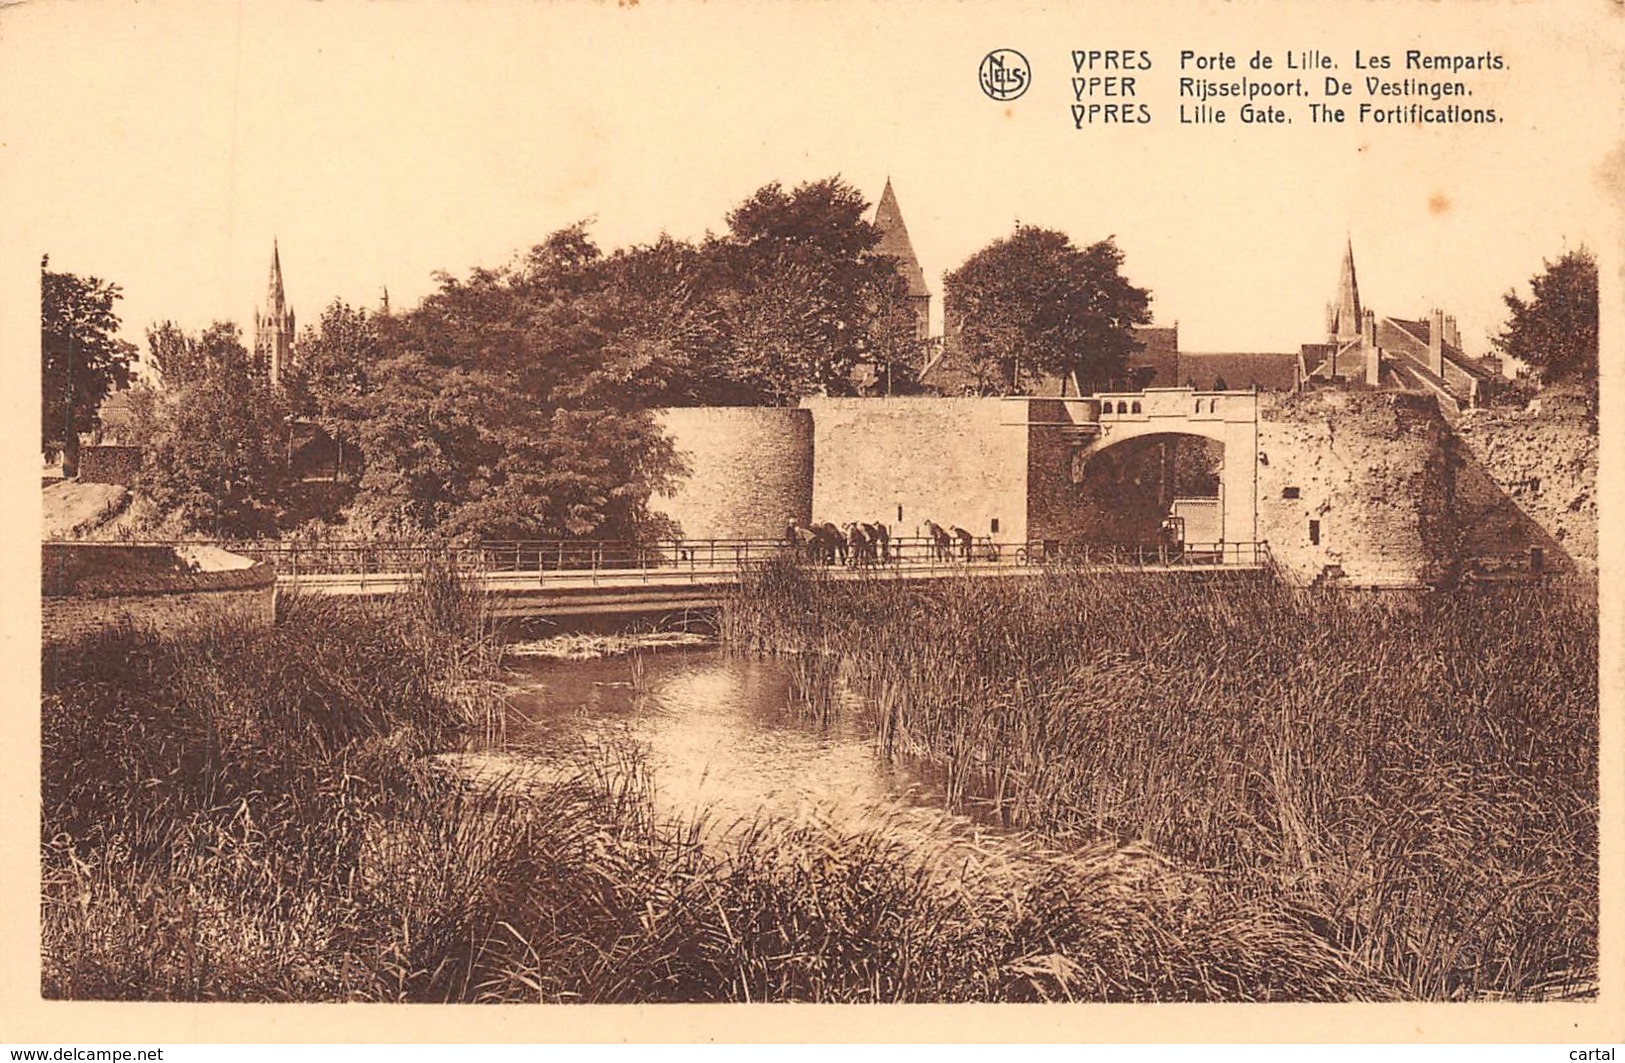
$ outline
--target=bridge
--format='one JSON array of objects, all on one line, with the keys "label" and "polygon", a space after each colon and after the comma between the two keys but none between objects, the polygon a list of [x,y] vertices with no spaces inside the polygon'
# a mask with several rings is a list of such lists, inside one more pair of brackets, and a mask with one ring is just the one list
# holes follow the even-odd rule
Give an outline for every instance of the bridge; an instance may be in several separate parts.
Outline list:
[{"label": "bridge", "polygon": [[409,541],[306,544],[279,541],[219,542],[212,544],[273,566],[279,588],[323,595],[375,597],[407,591],[432,566],[452,566],[467,582],[489,594],[495,616],[502,618],[544,617],[559,620],[621,615],[676,613],[717,608],[748,574],[769,564],[792,559],[835,580],[890,580],[912,582],[958,578],[1039,577],[1067,569],[1133,573],[1260,573],[1270,566],[1267,544],[1257,542],[1121,546],[1051,541],[1001,542],[983,538],[945,550],[929,539],[894,539],[883,558],[808,558],[802,548],[780,540],[748,539],[672,540],[641,544],[622,541],[489,541],[466,545]]}]

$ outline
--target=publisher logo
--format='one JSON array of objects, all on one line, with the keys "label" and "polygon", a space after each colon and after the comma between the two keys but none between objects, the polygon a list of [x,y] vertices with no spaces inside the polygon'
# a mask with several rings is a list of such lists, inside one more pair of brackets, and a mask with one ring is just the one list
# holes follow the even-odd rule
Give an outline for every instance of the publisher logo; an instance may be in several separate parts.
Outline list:
[{"label": "publisher logo", "polygon": [[1031,81],[1031,71],[1027,60],[1022,54],[1012,49],[996,49],[985,56],[979,67],[979,83],[984,93],[993,100],[1003,102],[1017,99],[1027,91]]}]

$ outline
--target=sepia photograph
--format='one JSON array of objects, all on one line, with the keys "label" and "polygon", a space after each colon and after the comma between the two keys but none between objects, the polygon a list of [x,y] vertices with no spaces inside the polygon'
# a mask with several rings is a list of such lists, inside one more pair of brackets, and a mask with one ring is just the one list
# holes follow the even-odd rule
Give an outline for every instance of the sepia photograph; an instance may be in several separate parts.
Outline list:
[{"label": "sepia photograph", "polygon": [[[1316,1005],[1288,1036],[1366,1039],[1620,1037],[1617,911],[1619,760],[1613,456],[1625,172],[1618,3],[785,3],[37,2],[0,7],[0,188],[4,191],[13,573],[25,603],[38,557],[39,619],[22,607],[7,639],[23,681],[8,707],[5,878],[28,941],[13,981],[36,1032],[115,1003],[205,1005],[145,1015],[171,1040],[284,1040],[265,1004],[434,1004],[365,1012],[375,1041],[441,1021],[462,1041],[520,1015],[499,1039],[691,1039],[738,1016],[744,1040],[843,1039],[838,1013],[589,1009],[579,1004],[1042,1005],[980,1012],[865,1011],[869,1039],[1097,1040],[1119,1018],[1148,1038],[1226,1039],[1175,1005]],[[1280,1011],[1218,1010],[1264,1041]]]}]

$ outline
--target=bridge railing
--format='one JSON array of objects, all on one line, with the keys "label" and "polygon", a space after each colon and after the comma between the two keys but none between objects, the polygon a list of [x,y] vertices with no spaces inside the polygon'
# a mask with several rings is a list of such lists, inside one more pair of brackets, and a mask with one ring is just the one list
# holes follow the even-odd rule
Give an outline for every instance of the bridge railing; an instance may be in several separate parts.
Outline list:
[{"label": "bridge railing", "polygon": [[433,564],[450,565],[463,574],[490,577],[530,573],[541,574],[652,573],[733,571],[740,567],[792,552],[785,542],[755,539],[698,540],[642,542],[623,540],[494,540],[460,544],[402,541],[301,543],[289,541],[219,542],[220,547],[272,564],[280,576],[293,580],[359,576],[363,578],[410,577]]},{"label": "bridge railing", "polygon": [[1131,544],[1098,543],[1074,540],[1047,539],[1030,541],[1017,548],[1017,564],[1036,565],[1073,565],[1083,567],[1258,567],[1268,565],[1270,558],[1267,542],[1166,542]]},{"label": "bridge railing", "polygon": [[[269,540],[213,540],[206,543],[269,564],[287,582],[402,582],[436,565],[495,583],[514,581],[651,580],[730,578],[740,571],[787,559],[810,565],[919,571],[959,568],[1058,566],[1097,567],[1256,567],[1269,564],[1268,544],[1257,542],[1106,544],[1061,539],[997,540],[987,536],[941,542],[929,537],[898,537],[861,552],[849,545],[791,543],[781,539],[740,538],[638,542],[622,540],[494,540],[463,544],[422,541],[334,541],[318,543]],[[177,540],[142,545],[182,545]]]}]

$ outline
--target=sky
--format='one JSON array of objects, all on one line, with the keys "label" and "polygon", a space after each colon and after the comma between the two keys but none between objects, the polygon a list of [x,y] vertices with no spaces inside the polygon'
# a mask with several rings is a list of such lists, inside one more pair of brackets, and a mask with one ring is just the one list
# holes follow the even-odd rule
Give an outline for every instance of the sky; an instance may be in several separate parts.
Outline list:
[{"label": "sky", "polygon": [[[586,218],[603,248],[722,230],[726,213],[761,185],[840,175],[874,201],[891,178],[940,315],[941,275],[1019,222],[1060,228],[1081,244],[1114,235],[1131,281],[1152,289],[1157,324],[1179,323],[1184,350],[1286,350],[1319,339],[1345,241],[1353,243],[1364,302],[1382,314],[1418,317],[1435,304],[1456,315],[1468,351],[1481,352],[1504,319],[1500,296],[1569,248],[1617,246],[1618,207],[1598,174],[1618,134],[1617,4],[1568,4],[1571,19],[1553,19],[1553,6],[1494,3],[1177,3],[1151,9],[1116,3],[1001,5],[839,2],[545,3],[111,3],[40,0],[0,9],[0,182],[6,206],[1,245],[13,278],[49,252],[53,267],[120,283],[126,337],[140,343],[146,325],[165,317],[196,329],[219,317],[250,327],[277,240],[290,300],[306,324],[332,299],[407,307],[435,288],[434,271],[499,265],[554,230]],[[1178,124],[1180,52],[1230,52],[1245,69],[1250,54],[1324,51],[1350,80],[1353,49],[1398,57],[1413,46],[1431,53],[1504,55],[1506,71],[1472,77],[1473,105],[1497,106],[1506,120],[1491,127],[1268,125],[1214,125]],[[1074,127],[1071,49],[1147,50],[1153,69],[1135,74],[1151,124]],[[1020,99],[996,103],[978,88],[978,63],[993,48],[1016,48],[1030,60],[1033,87]]]}]

